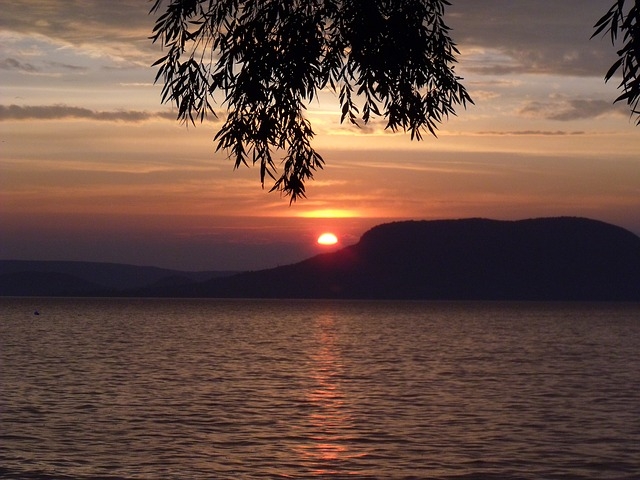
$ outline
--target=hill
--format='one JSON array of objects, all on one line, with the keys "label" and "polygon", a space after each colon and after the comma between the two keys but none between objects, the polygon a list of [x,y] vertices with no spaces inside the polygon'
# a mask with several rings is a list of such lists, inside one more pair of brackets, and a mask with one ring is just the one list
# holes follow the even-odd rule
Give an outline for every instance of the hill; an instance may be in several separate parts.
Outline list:
[{"label": "hill", "polygon": [[618,226],[583,218],[561,217],[508,221],[477,219],[397,222],[380,225],[366,232],[356,244],[294,264],[254,272],[183,272],[152,267],[82,262],[42,262],[0,261],[0,295],[209,297],[244,298],[319,298],[471,300],[603,300],[640,301],[640,237]]},{"label": "hill", "polygon": [[126,295],[129,291],[139,289],[183,285],[219,277],[231,275],[238,272],[211,271],[189,272],[151,267],[109,263],[62,261],[36,261],[0,260],[0,296],[85,296]]},{"label": "hill", "polygon": [[241,274],[173,288],[146,290],[144,294],[201,297],[334,298],[501,300],[640,300],[640,238],[628,231],[614,225],[582,218],[561,217],[508,221],[477,219],[399,222],[380,225],[365,233],[358,243],[335,252],[319,255],[296,264]]}]

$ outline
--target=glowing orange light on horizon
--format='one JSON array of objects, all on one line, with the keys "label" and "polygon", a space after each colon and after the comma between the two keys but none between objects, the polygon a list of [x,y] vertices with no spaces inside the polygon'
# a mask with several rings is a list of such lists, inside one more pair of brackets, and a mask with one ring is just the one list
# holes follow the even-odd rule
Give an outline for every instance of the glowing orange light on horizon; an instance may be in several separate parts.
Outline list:
[{"label": "glowing orange light on horizon", "polygon": [[338,239],[335,234],[327,232],[320,235],[317,240],[317,243],[321,245],[334,245],[338,243]]},{"label": "glowing orange light on horizon", "polygon": [[303,212],[297,215],[304,218],[345,218],[360,217],[363,215],[358,212],[350,210],[338,209],[323,209],[319,210],[315,210]]}]

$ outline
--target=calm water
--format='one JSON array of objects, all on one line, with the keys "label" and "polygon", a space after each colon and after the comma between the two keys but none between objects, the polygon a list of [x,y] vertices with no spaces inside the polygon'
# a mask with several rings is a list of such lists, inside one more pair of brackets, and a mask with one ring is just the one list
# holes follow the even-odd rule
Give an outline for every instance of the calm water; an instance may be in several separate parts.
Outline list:
[{"label": "calm water", "polygon": [[68,299],[4,299],[0,299],[1,392],[0,431],[0,478],[55,479],[373,478],[394,479],[640,479],[640,305],[592,304],[535,304],[382,302]]}]

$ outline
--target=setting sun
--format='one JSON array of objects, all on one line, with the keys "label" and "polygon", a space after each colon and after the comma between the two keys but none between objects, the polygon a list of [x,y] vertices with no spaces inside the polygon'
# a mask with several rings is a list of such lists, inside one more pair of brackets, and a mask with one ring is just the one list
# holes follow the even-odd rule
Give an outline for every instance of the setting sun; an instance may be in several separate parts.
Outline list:
[{"label": "setting sun", "polygon": [[332,233],[324,233],[318,237],[317,242],[318,244],[323,245],[333,245],[337,243],[338,241],[337,236]]}]

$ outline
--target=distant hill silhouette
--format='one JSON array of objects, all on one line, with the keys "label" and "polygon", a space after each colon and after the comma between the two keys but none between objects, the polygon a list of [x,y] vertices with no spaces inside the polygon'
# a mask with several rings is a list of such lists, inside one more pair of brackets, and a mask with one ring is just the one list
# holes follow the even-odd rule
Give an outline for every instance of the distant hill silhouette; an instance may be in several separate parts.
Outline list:
[{"label": "distant hill silhouette", "polygon": [[366,232],[358,243],[335,252],[319,255],[299,263],[261,271],[250,272],[170,289],[159,289],[146,294],[203,297],[340,298],[506,300],[640,300],[640,238],[625,229],[598,221],[581,218],[560,217],[510,221],[479,219],[398,222],[380,225]]},{"label": "distant hill silhouette", "polygon": [[583,218],[562,217],[507,221],[476,219],[396,222],[377,226],[365,233],[358,243],[331,253],[321,254],[298,263],[265,270],[232,274],[228,272],[180,272],[149,267],[78,262],[22,262],[0,261],[0,295],[99,295],[185,297],[411,299],[464,300],[607,300],[640,301],[640,237],[622,228],[602,222]]},{"label": "distant hill silhouette", "polygon": [[183,285],[238,273],[221,271],[186,272],[160,268],[109,263],[66,261],[34,261],[0,260],[0,296],[48,296],[127,295],[129,291],[146,287],[171,286]]},{"label": "distant hill silhouette", "polygon": [[73,296],[104,295],[110,293],[117,293],[117,289],[109,289],[104,286],[90,282],[69,274],[56,272],[44,271],[17,271],[13,272],[0,274],[0,294],[4,296]]}]

